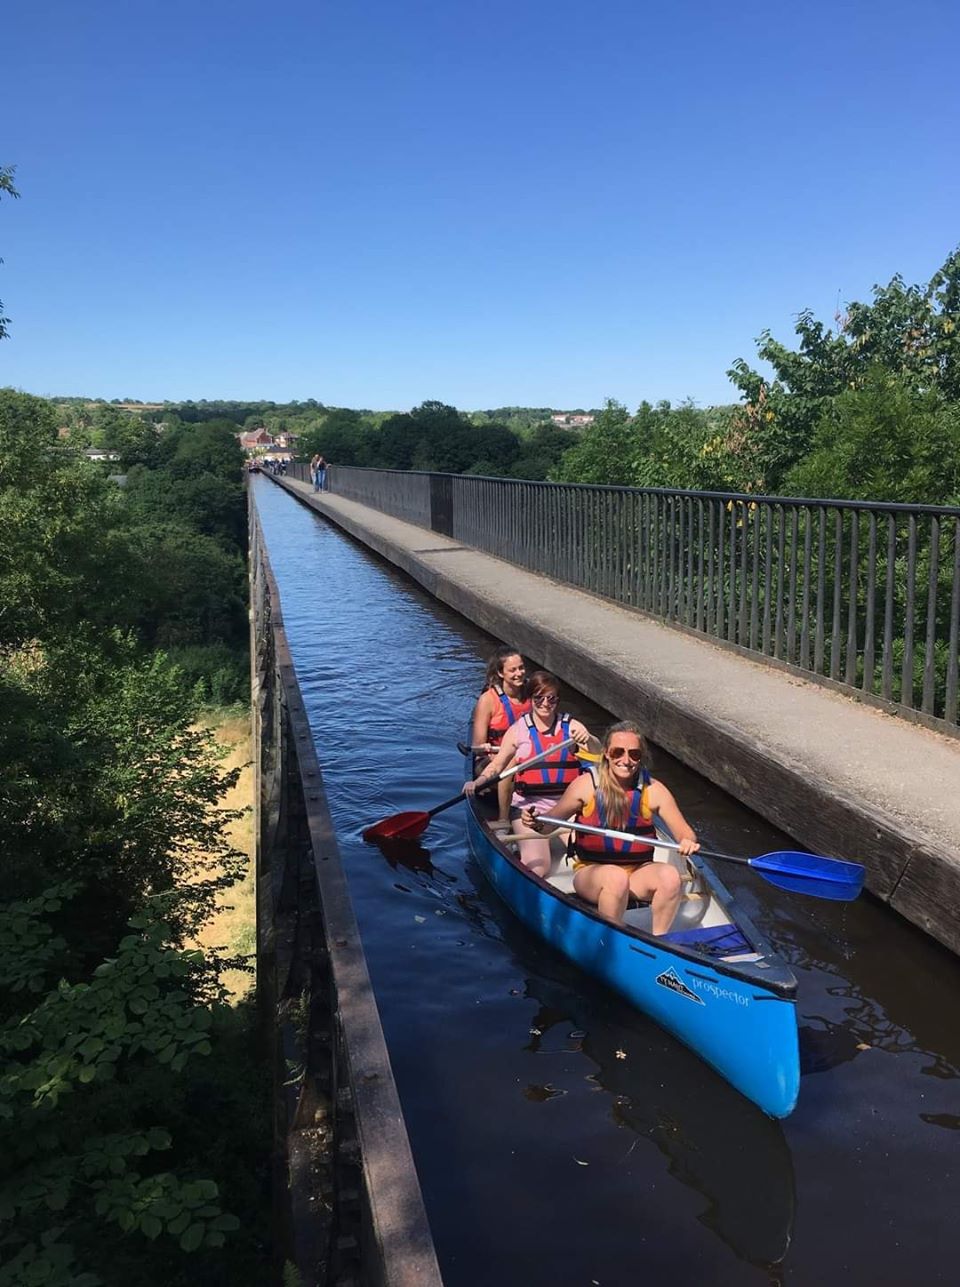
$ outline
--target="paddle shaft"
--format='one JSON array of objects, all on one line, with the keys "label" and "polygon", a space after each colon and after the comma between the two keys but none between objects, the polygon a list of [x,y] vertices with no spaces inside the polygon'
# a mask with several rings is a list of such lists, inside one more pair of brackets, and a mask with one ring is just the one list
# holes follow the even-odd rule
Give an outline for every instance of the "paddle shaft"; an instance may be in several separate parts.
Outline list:
[{"label": "paddle shaft", "polygon": [[[489,791],[502,780],[508,779],[517,773],[540,763],[548,759],[553,755],[564,750],[573,744],[575,739],[569,738],[531,758],[518,763],[506,769],[487,781],[481,778],[476,790],[482,793]],[[457,795],[427,811],[427,816],[431,817],[440,812],[455,805],[465,797],[465,791],[461,790]]]},{"label": "paddle shaft", "polygon": [[[640,839],[646,839],[635,834],[608,828],[601,828],[573,821],[547,818],[540,815],[537,820],[555,826],[633,843]],[[750,867],[754,864],[754,859],[750,857],[732,855],[699,849],[694,852],[702,856]],[[663,848],[679,852],[681,846],[676,842],[658,838],[650,840],[651,846]]]},{"label": "paddle shaft", "polygon": [[[632,843],[639,841],[646,841],[647,837],[642,837],[635,834],[607,828],[602,828],[569,820],[556,819],[538,815],[536,821],[556,827],[617,839]],[[658,838],[648,840],[651,846],[666,848],[679,851],[680,844]],[[732,861],[747,863],[751,860],[744,858],[733,858]],[[708,856],[724,858],[728,856],[709,854]]]},{"label": "paddle shaft", "polygon": [[[529,841],[536,838],[529,835],[512,832],[506,833],[496,832],[495,835],[497,840],[504,843],[521,843],[525,841]],[[696,874],[692,874],[689,872],[680,875],[681,884],[692,884],[697,878]],[[660,842],[651,842],[655,844]],[[561,824],[565,826],[568,824]]]},{"label": "paddle shaft", "polygon": [[[457,749],[462,755],[488,753],[485,745],[473,746],[468,745],[462,742],[457,742]],[[601,758],[598,754],[589,751],[582,747],[577,746],[575,753],[578,758],[595,764]]]},{"label": "paddle shaft", "polygon": [[[708,858],[724,861],[747,867],[767,881],[792,891],[808,893],[812,896],[842,900],[850,900],[858,895],[863,883],[864,870],[861,865],[815,855],[782,851],[753,858],[697,849],[696,853]],[[638,837],[632,833],[596,827],[574,821],[548,818],[541,815],[537,820],[559,827],[608,837],[635,843]],[[680,845],[673,841],[658,838],[650,841],[652,845],[680,852]]]}]

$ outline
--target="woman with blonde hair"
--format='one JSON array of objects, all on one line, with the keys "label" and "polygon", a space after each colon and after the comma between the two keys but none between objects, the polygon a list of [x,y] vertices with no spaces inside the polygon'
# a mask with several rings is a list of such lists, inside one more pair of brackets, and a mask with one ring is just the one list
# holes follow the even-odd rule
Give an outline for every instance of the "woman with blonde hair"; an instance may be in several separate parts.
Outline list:
[{"label": "woman with blonde hair", "polygon": [[[651,905],[653,935],[663,935],[670,929],[679,906],[681,891],[679,872],[670,864],[654,862],[655,818],[660,818],[678,842],[681,855],[689,855],[701,847],[668,788],[649,774],[647,745],[639,727],[629,720],[613,724],[604,735],[597,784],[589,773],[581,775],[566,790],[554,807],[538,816],[545,819],[572,819],[592,826],[628,832],[637,837],[634,841],[618,840],[589,833],[574,833],[574,889],[580,897],[597,905],[600,914],[621,924],[631,895]],[[523,825],[535,831],[543,829],[536,812],[527,808],[520,814]]]}]

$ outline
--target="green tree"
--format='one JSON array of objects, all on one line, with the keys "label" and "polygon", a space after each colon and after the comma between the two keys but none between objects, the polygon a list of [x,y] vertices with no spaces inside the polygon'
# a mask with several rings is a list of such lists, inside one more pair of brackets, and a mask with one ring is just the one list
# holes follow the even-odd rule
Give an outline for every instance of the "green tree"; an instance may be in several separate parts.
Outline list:
[{"label": "green tree", "polygon": [[[222,1246],[228,1233],[241,1245],[246,1235],[221,1199],[249,1165],[223,1143],[244,1134],[255,1110],[228,1095],[238,1061],[235,1020],[219,1005],[218,966],[185,945],[211,912],[216,894],[236,877],[240,862],[225,829],[239,815],[219,803],[237,775],[221,769],[219,747],[197,726],[197,704],[176,669],[126,629],[140,610],[157,612],[147,599],[164,561],[141,563],[124,493],[57,440],[53,408],[42,400],[3,389],[0,393],[0,519],[6,536],[0,559],[0,745],[6,785],[0,794],[3,876],[0,900],[0,1280],[7,1287],[65,1287],[113,1280],[174,1285],[258,1281],[262,1266],[238,1276],[236,1255]],[[195,1071],[216,1042],[232,1040],[230,1077]],[[215,538],[187,532],[193,547],[210,543],[220,558],[231,555]],[[246,1208],[254,1222],[264,1195],[253,1193]],[[225,1132],[210,1131],[219,1114],[229,1124]]]},{"label": "green tree", "polygon": [[516,456],[506,470],[508,476],[537,481],[547,480],[557,467],[564,453],[576,445],[577,435],[570,430],[561,428],[547,421],[538,424],[521,436]]},{"label": "green tree", "polygon": [[120,454],[120,469],[129,469],[133,464],[149,459],[156,443],[156,432],[152,424],[141,416],[118,407],[102,406],[94,410],[89,438],[92,443]]},{"label": "green tree", "polygon": [[69,880],[31,899],[0,903],[0,1157],[0,1248],[2,1281],[9,1284],[96,1284],[102,1279],[88,1270],[123,1233],[174,1240],[184,1252],[219,1246],[240,1223],[221,1209],[217,1183],[158,1166],[150,1156],[172,1149],[171,1133],[156,1119],[161,1096],[147,1097],[164,1073],[180,1074],[189,1059],[211,1053],[212,1013],[202,1001],[202,957],[172,947],[168,926],[149,913],[135,918],[113,956],[90,971],[71,968],[68,936],[54,928],[78,887]]},{"label": "green tree", "polygon": [[242,486],[239,476],[228,479],[208,471],[200,471],[179,476],[169,468],[151,469],[138,465],[132,468],[128,476],[126,502],[133,523],[170,523],[183,526],[201,535],[211,536],[238,551],[244,547],[245,531]]},{"label": "green tree", "polygon": [[555,481],[631,485],[634,480],[635,437],[633,423],[626,406],[609,398],[603,408],[575,445],[564,454],[551,476]]},{"label": "green tree", "polygon": [[847,390],[828,402],[815,429],[811,451],[787,474],[786,494],[863,500],[876,499],[905,503],[960,504],[960,405],[932,389],[918,390],[911,382],[879,365],[869,372],[858,388]]},{"label": "green tree", "polygon": [[799,315],[795,329],[800,344],[793,350],[764,331],[758,341],[758,356],[773,367],[774,379],[769,381],[739,358],[728,373],[743,396],[743,407],[731,428],[730,451],[741,459],[753,490],[775,491],[781,486],[788,471],[811,447],[813,432],[829,400],[848,390],[862,388],[877,365],[919,394],[931,389],[952,400],[960,397],[960,249],[954,251],[926,286],[906,286],[898,275],[885,286],[874,286],[872,303],[848,303],[834,333],[806,310]]},{"label": "green tree", "polygon": [[94,466],[88,465],[58,441],[52,407],[42,399],[4,388],[0,392],[0,525],[5,535],[0,547],[0,645],[17,647],[34,638],[71,630],[82,623],[106,626],[130,623],[123,613],[127,587],[132,583],[132,552],[122,530],[123,494]]},{"label": "green tree", "polygon": [[241,649],[245,641],[246,603],[246,579],[242,555],[213,536],[199,532],[186,523],[169,519],[162,521],[135,523],[128,530],[135,581],[127,586],[125,616],[146,645],[166,649],[222,643]]},{"label": "green tree", "polygon": [[370,453],[371,427],[359,411],[343,408],[334,408],[329,410],[319,422],[315,422],[305,431],[298,444],[298,455],[308,461],[314,454],[322,454],[329,462],[345,465],[365,464]]},{"label": "green tree", "polygon": [[26,896],[63,879],[82,879],[90,898],[87,951],[106,952],[129,915],[149,896],[178,894],[168,914],[181,933],[194,928],[209,911],[211,885],[193,878],[198,854],[210,854],[209,869],[235,874],[238,856],[225,840],[225,826],[237,815],[216,806],[237,775],[220,770],[217,746],[209,735],[195,727],[195,703],[161,654],[140,660],[132,641],[113,636],[101,641],[88,629],[71,635],[7,652],[1,690],[0,751],[11,783],[0,799],[0,826],[5,842],[5,893]]}]

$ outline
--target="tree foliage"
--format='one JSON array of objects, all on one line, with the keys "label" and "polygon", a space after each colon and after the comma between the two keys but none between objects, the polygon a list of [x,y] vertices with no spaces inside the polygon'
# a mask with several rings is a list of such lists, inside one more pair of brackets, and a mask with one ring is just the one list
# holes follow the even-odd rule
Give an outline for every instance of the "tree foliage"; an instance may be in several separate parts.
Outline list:
[{"label": "tree foliage", "polygon": [[608,484],[630,484],[634,483],[633,470],[634,438],[630,413],[622,403],[610,399],[577,443],[567,450],[551,475],[556,481]]},{"label": "tree foliage", "polygon": [[[143,490],[123,490],[59,439],[50,405],[28,395],[0,389],[0,517],[6,537],[0,555],[0,746],[5,785],[0,797],[4,865],[0,907],[0,1282],[2,1287],[136,1281],[153,1285],[261,1281],[261,1178],[243,1152],[264,1112],[234,1072],[250,1066],[237,1016],[222,1004],[216,955],[205,959],[189,942],[213,911],[215,895],[237,878],[241,861],[225,830],[239,815],[220,803],[237,775],[222,768],[220,749],[198,723],[198,697],[157,644],[187,639],[200,649],[235,642],[243,617],[242,510],[236,442],[220,428],[205,426],[192,443],[144,436]],[[122,414],[98,412],[101,432],[120,431]],[[238,1201],[246,1214],[243,1226],[229,1207]]]},{"label": "tree foliage", "polygon": [[43,400],[7,389],[0,391],[0,524],[5,536],[0,548],[0,638],[10,646],[53,632],[68,632],[81,622],[107,626],[124,623],[122,604],[133,566],[133,552],[122,531],[122,497],[100,470],[87,464],[58,443],[51,409]]},{"label": "tree foliage", "polygon": [[729,408],[702,410],[687,402],[675,408],[666,400],[654,405],[644,401],[632,417],[624,405],[611,400],[550,474],[555,480],[652,487],[697,488],[722,490],[730,487],[732,481],[726,468],[727,461],[722,446],[730,416]]},{"label": "tree foliage", "polygon": [[[432,399],[402,413],[330,407],[314,399],[289,403],[216,401],[118,406],[70,398],[57,405],[74,441],[116,447],[132,479],[132,507],[140,504],[159,521],[161,508],[219,540],[234,539],[217,507],[225,493],[205,482],[208,471],[222,482],[237,460],[234,435],[242,425],[297,434],[299,457],[305,460],[319,452],[334,464],[613,484],[766,493],[802,488],[850,488],[842,467],[826,469],[830,425],[847,425],[872,413],[876,432],[889,434],[893,406],[947,426],[936,432],[950,440],[950,407],[960,401],[960,248],[922,285],[908,285],[899,275],[873,289],[871,300],[849,302],[830,327],[806,310],[798,314],[793,345],[762,332],[756,354],[772,375],[737,358],[729,373],[741,401],[735,405],[700,408],[691,403],[643,402],[632,415],[623,404],[611,399],[582,432],[554,426],[551,408],[504,407],[468,412]],[[956,493],[948,465],[938,471],[923,448],[924,436],[898,435],[905,463],[894,489],[906,478],[916,479],[917,495],[947,497]],[[872,485],[887,486],[883,472],[872,472]],[[888,390],[891,406],[882,410],[883,388]],[[889,489],[871,496],[881,500],[895,494]],[[916,442],[917,460],[911,463],[910,442]],[[193,648],[185,630],[181,647]],[[799,468],[815,452],[817,462]],[[151,471],[149,482],[136,468]],[[874,383],[877,370],[888,378]]]},{"label": "tree foliage", "polygon": [[[734,425],[729,448],[740,461],[749,489],[773,491],[781,487],[789,470],[811,449],[814,432],[835,397],[865,388],[878,368],[896,381],[889,387],[919,395],[936,394],[948,402],[960,400],[960,249],[953,252],[925,286],[907,286],[898,274],[886,286],[874,286],[872,302],[850,302],[833,332],[808,311],[800,312],[794,329],[800,343],[793,350],[764,331],[758,342],[758,356],[772,367],[775,377],[770,381],[739,358],[729,372],[744,401]],[[875,385],[871,405],[877,406]]]},{"label": "tree foliage", "polygon": [[634,415],[612,400],[550,473],[557,480],[678,488],[945,503],[958,496],[956,426],[960,392],[960,250],[953,253],[925,286],[907,286],[899,275],[875,289],[870,303],[850,302],[832,331],[806,310],[797,317],[795,349],[763,332],[758,343],[758,357],[774,370],[771,380],[740,358],[729,372],[743,399],[737,406],[700,409],[691,404],[642,403]]},{"label": "tree foliage", "polygon": [[487,418],[468,415],[441,401],[427,400],[408,412],[377,417],[350,409],[332,409],[306,431],[299,443],[299,455],[307,460],[317,451],[336,464],[379,468],[544,478],[574,437],[549,423],[539,423],[534,429],[517,431],[505,424]]},{"label": "tree foliage", "polygon": [[918,390],[912,383],[877,365],[857,388],[849,389],[827,402],[813,433],[811,450],[788,474],[785,487],[790,494],[867,500],[879,497],[890,502],[960,505],[960,402],[949,401],[933,389]]}]

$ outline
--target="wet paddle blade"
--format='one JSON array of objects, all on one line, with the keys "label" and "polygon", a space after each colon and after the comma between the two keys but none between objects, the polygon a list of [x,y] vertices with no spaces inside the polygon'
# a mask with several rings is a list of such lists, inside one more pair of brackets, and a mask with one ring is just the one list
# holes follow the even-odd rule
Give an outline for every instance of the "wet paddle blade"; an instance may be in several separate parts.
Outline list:
[{"label": "wet paddle blade", "polygon": [[786,890],[836,901],[852,901],[858,897],[863,887],[865,871],[862,865],[798,851],[779,851],[750,859],[748,865],[771,883]]},{"label": "wet paddle blade", "polygon": [[380,840],[411,840],[416,839],[423,834],[430,822],[430,813],[422,811],[407,811],[382,820],[362,832],[363,841],[372,842]]}]

